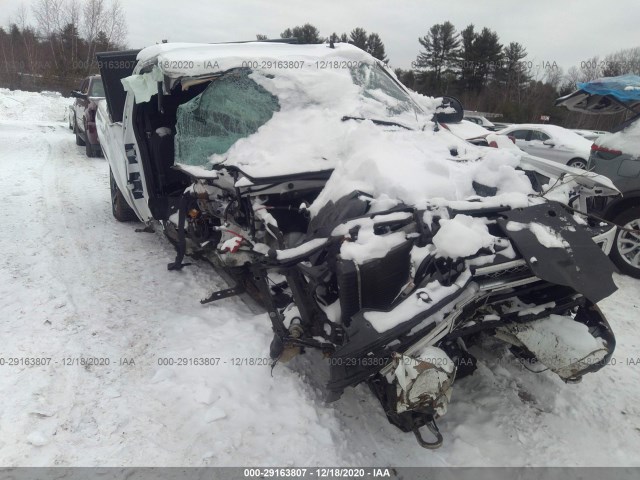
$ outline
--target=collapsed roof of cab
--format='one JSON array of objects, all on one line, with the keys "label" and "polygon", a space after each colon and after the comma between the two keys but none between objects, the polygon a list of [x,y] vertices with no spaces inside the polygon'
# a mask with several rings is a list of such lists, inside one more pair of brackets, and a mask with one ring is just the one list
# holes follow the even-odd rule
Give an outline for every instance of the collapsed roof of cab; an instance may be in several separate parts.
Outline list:
[{"label": "collapsed roof of cab", "polygon": [[195,43],[167,43],[155,45],[142,49],[136,57],[142,66],[157,64],[164,75],[173,79],[188,76],[198,76],[222,72],[235,68],[247,66],[249,61],[261,65],[265,62],[304,62],[307,67],[316,62],[342,61],[355,61],[370,64],[377,62],[375,58],[357,47],[347,43],[323,44],[298,44],[271,42],[248,42],[244,43],[209,44]]}]

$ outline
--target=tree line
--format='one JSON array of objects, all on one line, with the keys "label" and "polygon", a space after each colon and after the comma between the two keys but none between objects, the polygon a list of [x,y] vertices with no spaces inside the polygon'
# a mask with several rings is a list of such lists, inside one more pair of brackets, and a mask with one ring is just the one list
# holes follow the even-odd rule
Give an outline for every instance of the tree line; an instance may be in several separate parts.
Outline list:
[{"label": "tree line", "polygon": [[[398,79],[408,87],[422,94],[433,96],[449,95],[459,97],[466,109],[501,114],[500,120],[516,123],[538,123],[543,115],[551,118],[551,122],[568,128],[609,129],[620,123],[627,114],[611,115],[587,115],[554,107],[555,100],[560,96],[573,92],[579,83],[606,76],[614,76],[630,73],[640,74],[640,47],[621,50],[603,58],[591,57],[566,71],[553,60],[530,59],[526,47],[519,42],[501,43],[498,33],[486,27],[478,28],[472,23],[459,32],[450,21],[432,26],[417,42],[418,54],[409,69],[394,69]],[[344,42],[353,44],[383,61],[388,62],[383,41],[377,33],[369,34],[360,26],[348,33],[333,33],[327,37],[322,36],[317,28],[309,23],[303,25],[287,28],[280,34],[281,38],[297,38],[300,43]],[[257,35],[257,39],[267,39],[267,35]]]},{"label": "tree line", "polygon": [[0,27],[0,85],[14,89],[33,90],[56,90],[66,93],[71,89],[77,87],[81,79],[88,74],[97,73],[95,52],[123,49],[126,44],[127,27],[124,12],[118,0],[36,0],[29,11],[22,5],[7,28]]},{"label": "tree line", "polygon": [[[370,54],[374,57],[384,62],[388,61],[385,50],[384,44],[379,34],[374,32],[368,33],[364,28],[358,27],[354,28],[349,34],[346,33],[338,34],[334,32],[328,37],[322,36],[316,26],[309,23],[303,25],[287,28],[280,34],[280,39],[295,39],[302,44],[341,43],[349,43],[356,46]],[[257,40],[267,40],[269,36],[262,34],[256,34]]]},{"label": "tree line", "polygon": [[621,121],[626,114],[616,115],[587,115],[554,107],[554,101],[559,97],[573,92],[579,83],[606,76],[614,76],[630,73],[640,74],[640,48],[625,49],[602,58],[593,57],[581,62],[581,66],[573,66],[566,73],[555,61],[529,59],[526,47],[519,42],[501,43],[498,33],[486,27],[480,29],[471,23],[459,32],[450,21],[432,26],[424,37],[417,39],[421,49],[409,70],[396,69],[395,73],[405,85],[421,93],[434,96],[449,95],[459,97],[466,109],[502,114],[500,120],[518,123],[530,122],[539,123],[542,116],[549,116],[552,123],[572,128],[610,129]]},{"label": "tree line", "polygon": [[[553,106],[555,99],[576,89],[578,83],[601,77],[631,73],[640,74],[640,47],[624,49],[601,58],[592,57],[565,71],[554,61],[530,59],[526,47],[518,42],[502,43],[498,33],[486,27],[479,28],[472,23],[459,32],[450,21],[434,25],[416,43],[417,54],[409,69],[395,69],[396,75],[406,86],[423,94],[433,96],[450,95],[459,97],[466,109],[502,114],[501,120],[517,123],[539,122],[542,115],[550,116],[552,123],[574,128],[608,129],[621,121],[620,116],[586,115]],[[126,48],[127,27],[124,12],[118,0],[36,0],[29,11],[23,5],[6,28],[0,27],[0,86],[30,90],[58,90],[64,93],[77,86],[80,79],[97,71],[95,52]],[[389,62],[380,34],[357,27],[346,33],[323,36],[315,25],[307,24],[287,28],[280,33],[280,39],[295,38],[301,43],[351,43],[384,62]],[[267,40],[267,35],[257,34],[257,40]]]}]

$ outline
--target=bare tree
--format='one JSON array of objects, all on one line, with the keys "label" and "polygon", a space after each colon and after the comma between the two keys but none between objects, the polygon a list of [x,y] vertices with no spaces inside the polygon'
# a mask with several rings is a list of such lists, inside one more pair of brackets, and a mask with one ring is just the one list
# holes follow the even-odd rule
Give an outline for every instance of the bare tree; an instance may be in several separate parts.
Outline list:
[{"label": "bare tree", "polygon": [[26,60],[29,72],[34,74],[34,64],[37,59],[37,39],[35,33],[29,25],[28,22],[28,12],[24,4],[21,4],[16,15],[16,23],[21,30],[24,47],[24,56]]},{"label": "bare tree", "polygon": [[100,41],[100,48],[110,48],[122,46],[125,41],[127,30],[125,13],[119,0],[114,0],[109,4],[104,0],[86,0],[82,10],[82,34],[88,45],[86,62],[88,71],[91,66],[93,57],[96,51],[97,43],[98,38]]},{"label": "bare tree", "polygon": [[627,74],[633,74],[640,75],[640,47],[637,47],[623,50],[606,56],[603,63],[603,72],[604,76],[615,76]]},{"label": "bare tree", "polygon": [[556,68],[550,68],[546,69],[546,71],[544,79],[545,83],[551,85],[558,92],[561,88],[565,77],[562,67],[558,67]]},{"label": "bare tree", "polygon": [[38,31],[49,40],[53,63],[56,68],[58,67],[56,57],[55,46],[55,40],[56,34],[60,32],[58,28],[60,20],[59,17],[63,0],[37,0],[32,7],[32,12],[35,19]]},{"label": "bare tree", "polygon": [[[72,30],[78,33],[81,19],[81,6],[78,0],[66,0],[63,5],[61,16],[63,29],[68,29],[70,24]],[[78,57],[79,44],[78,46],[79,37],[78,35],[74,35],[71,42],[69,55],[71,60],[75,61]]]},{"label": "bare tree", "polygon": [[95,50],[95,41],[98,34],[104,27],[106,10],[104,0],[86,0],[82,10],[82,21],[81,26],[83,36],[88,44],[86,62],[86,71],[89,71],[92,62],[92,58]]},{"label": "bare tree", "polygon": [[588,82],[603,76],[602,72],[602,68],[603,64],[600,60],[599,56],[595,56],[585,61],[581,62],[580,69],[580,82]]},{"label": "bare tree", "polygon": [[106,17],[103,23],[103,30],[108,41],[108,47],[110,48],[123,45],[127,34],[127,25],[124,11],[119,0],[113,0],[110,7],[106,13]]}]

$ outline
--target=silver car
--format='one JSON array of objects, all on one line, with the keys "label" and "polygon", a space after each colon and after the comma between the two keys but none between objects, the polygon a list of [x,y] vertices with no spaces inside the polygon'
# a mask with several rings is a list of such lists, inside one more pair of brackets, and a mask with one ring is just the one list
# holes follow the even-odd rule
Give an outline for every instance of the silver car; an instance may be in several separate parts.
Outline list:
[{"label": "silver car", "polygon": [[592,142],[586,139],[570,130],[555,125],[539,124],[516,124],[496,133],[511,137],[519,148],[531,155],[558,162],[573,167],[585,169],[589,158]]}]

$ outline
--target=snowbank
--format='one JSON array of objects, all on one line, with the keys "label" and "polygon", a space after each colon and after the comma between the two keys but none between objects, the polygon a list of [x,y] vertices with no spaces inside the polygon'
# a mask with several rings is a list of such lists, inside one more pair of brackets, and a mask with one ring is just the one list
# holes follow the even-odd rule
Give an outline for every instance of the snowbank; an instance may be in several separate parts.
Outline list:
[{"label": "snowbank", "polygon": [[46,122],[63,122],[67,120],[67,107],[72,103],[72,99],[63,97],[59,92],[30,92],[0,88],[0,118],[5,119],[23,121]]}]

